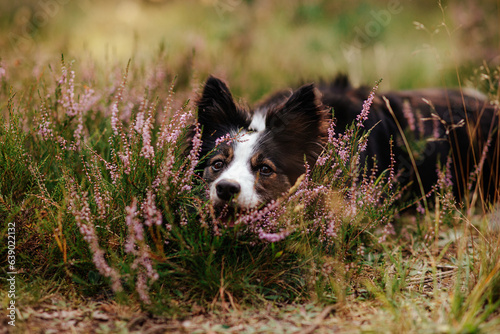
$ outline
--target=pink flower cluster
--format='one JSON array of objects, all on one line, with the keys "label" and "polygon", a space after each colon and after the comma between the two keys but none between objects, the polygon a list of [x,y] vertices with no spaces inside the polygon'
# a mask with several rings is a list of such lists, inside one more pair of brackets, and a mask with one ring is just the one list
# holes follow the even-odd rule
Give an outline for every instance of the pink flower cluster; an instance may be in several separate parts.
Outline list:
[{"label": "pink flower cluster", "polygon": [[[128,227],[128,234],[125,246],[125,252],[135,256],[135,258],[131,266],[132,269],[137,271],[136,290],[141,300],[146,304],[150,303],[148,280],[151,284],[158,279],[159,275],[153,267],[152,261],[150,257],[150,249],[144,237],[144,231],[143,224],[138,218],[139,213],[137,210],[137,201],[134,199],[131,204],[125,208],[126,214],[126,223]],[[154,197],[149,190],[147,196],[141,207],[142,215],[145,219],[144,223],[148,226],[152,225],[151,215],[156,217],[159,213],[154,204]],[[161,216],[159,221],[154,221],[155,224],[161,224]]]},{"label": "pink flower cluster", "polygon": [[444,170],[438,166],[436,166],[436,172],[438,176],[438,180],[436,184],[436,187],[440,189],[451,189],[453,186],[452,175],[451,166],[452,162],[452,158],[450,154],[447,159],[446,163],[444,167]]},{"label": "pink flower cluster", "polygon": [[195,169],[199,162],[198,157],[201,151],[202,145],[201,134],[201,130],[198,123],[196,124],[195,133],[192,139],[192,147],[190,151],[189,155],[187,159],[187,169],[186,169],[183,177],[180,182],[181,186],[181,191],[190,191],[192,188],[192,183],[193,177],[195,173]]},{"label": "pink flower cluster", "polygon": [[413,133],[416,129],[415,120],[415,116],[412,110],[410,102],[407,100],[406,99],[403,103],[402,112],[408,124],[408,127]]},{"label": "pink flower cluster", "polygon": [[99,219],[103,220],[106,218],[107,210],[109,209],[111,201],[111,196],[108,190],[104,189],[103,186],[104,184],[101,172],[98,168],[98,166],[95,155],[92,163],[90,163],[83,161],[86,176],[90,184],[92,184],[93,194],[94,200],[96,204],[98,213],[99,215]]},{"label": "pink flower cluster", "polygon": [[187,126],[192,117],[192,110],[186,111],[182,108],[176,111],[172,118],[169,122],[164,121],[161,128],[157,143],[157,148],[165,147],[164,145],[176,143]]},{"label": "pink flower cluster", "polygon": [[230,145],[233,141],[242,142],[247,140],[243,138],[245,134],[241,132],[237,132],[239,133],[228,133],[221,137],[216,139],[215,144],[216,147],[224,143],[228,145]]},{"label": "pink flower cluster", "polygon": [[360,127],[364,127],[363,123],[368,119],[369,111],[375,97],[375,93],[378,88],[381,81],[377,81],[375,85],[372,89],[367,99],[364,101],[362,109],[360,114],[357,116],[356,121],[357,121],[356,126]]},{"label": "pink flower cluster", "polygon": [[41,109],[41,121],[39,124],[39,128],[38,132],[40,136],[41,135],[43,140],[47,140],[55,138],[54,137],[54,132],[52,128],[51,129],[51,124],[48,112],[47,111],[45,103],[43,103]]},{"label": "pink flower cluster", "polygon": [[87,194],[78,189],[74,180],[70,177],[67,179],[69,192],[68,201],[68,212],[73,215],[83,237],[85,241],[89,244],[89,248],[93,255],[93,261],[100,274],[111,279],[113,291],[118,292],[123,290],[123,289],[120,279],[121,277],[117,270],[109,266],[105,258],[105,253],[100,247],[94,224],[95,219],[91,211]]},{"label": "pink flower cluster", "polygon": [[289,231],[285,231],[276,233],[267,233],[260,229],[258,233],[258,235],[259,239],[267,242],[272,243],[280,241],[286,238],[290,233]]},{"label": "pink flower cluster", "polygon": [[75,94],[75,72],[71,69],[68,76],[68,70],[63,60],[62,69],[62,74],[58,82],[61,90],[61,93],[58,102],[64,110],[66,115],[71,118],[76,117],[77,127],[74,133],[75,142],[72,144],[71,149],[78,151],[81,149],[81,145],[84,140],[84,116],[96,103],[99,99],[94,90],[88,86],[84,86],[84,92],[81,94]]},{"label": "pink flower cluster", "polygon": [[123,75],[123,77],[121,83],[116,92],[114,99],[115,100],[111,106],[111,127],[115,136],[118,136],[122,127],[121,123],[119,119],[119,113],[118,104],[122,101],[123,97],[123,91],[124,91],[128,76],[128,66],[127,69]]},{"label": "pink flower cluster", "polygon": [[137,116],[136,123],[135,127],[137,132],[142,135],[143,146],[141,150],[140,155],[149,160],[154,164],[154,160],[153,159],[155,155],[154,149],[151,143],[151,130],[153,127],[153,123],[152,125],[153,120],[152,111],[153,106],[152,104],[148,110],[147,118],[144,122],[144,111],[140,112]]},{"label": "pink flower cluster", "polygon": [[143,222],[148,226],[156,225],[159,226],[162,224],[162,217],[161,212],[156,206],[155,201],[156,195],[149,188],[146,194],[146,198],[142,204],[141,207],[145,221]]},{"label": "pink flower cluster", "polygon": [[51,98],[49,93],[46,97],[47,100],[42,102],[42,106],[40,111],[41,117],[38,127],[38,132],[44,141],[55,140],[63,150],[80,151],[85,140],[85,134],[84,119],[88,113],[96,104],[100,97],[95,93],[93,89],[84,85],[84,89],[83,93],[75,92],[75,85],[74,81],[75,75],[75,71],[70,71],[69,76],[66,66],[63,61],[62,68],[62,74],[58,81],[58,85],[60,92],[57,102],[62,109],[67,117],[67,121],[71,124],[76,125],[73,135],[74,140],[69,141],[57,133],[55,125],[57,122],[50,115],[55,114],[57,110],[49,110],[47,101]]},{"label": "pink flower cluster", "polygon": [[[160,190],[160,184],[161,186],[161,191],[164,193],[177,189],[176,197],[181,193],[189,192],[192,188],[193,182],[193,178],[195,175],[195,170],[198,163],[198,158],[202,143],[201,138],[201,131],[198,125],[195,125],[194,134],[192,139],[190,152],[186,159],[181,163],[177,162],[175,153],[176,145],[165,145],[164,149],[165,151],[164,157],[157,174],[152,184],[152,189],[155,191]],[[172,137],[166,137],[166,143],[169,143],[172,139],[177,141],[181,138],[177,135],[176,138]],[[171,128],[176,131],[177,126]],[[178,144],[174,142],[173,144]]]}]

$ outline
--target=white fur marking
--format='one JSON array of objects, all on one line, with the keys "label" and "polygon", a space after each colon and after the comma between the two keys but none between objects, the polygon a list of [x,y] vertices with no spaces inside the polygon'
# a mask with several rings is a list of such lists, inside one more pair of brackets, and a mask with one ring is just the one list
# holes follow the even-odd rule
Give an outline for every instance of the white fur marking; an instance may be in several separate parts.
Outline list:
[{"label": "white fur marking", "polygon": [[260,132],[265,130],[266,120],[266,110],[259,109],[257,110],[256,110],[252,118],[252,120],[249,126],[249,129],[255,131]]},{"label": "white fur marking", "polygon": [[246,208],[250,208],[258,205],[261,201],[255,190],[256,177],[252,171],[250,162],[251,158],[255,152],[255,146],[261,133],[244,133],[234,144],[233,159],[229,164],[227,168],[212,184],[210,188],[210,197],[213,202],[221,201],[218,198],[216,188],[217,184],[222,180],[231,180],[239,183],[241,190],[239,195],[236,200],[237,204],[241,207]]}]

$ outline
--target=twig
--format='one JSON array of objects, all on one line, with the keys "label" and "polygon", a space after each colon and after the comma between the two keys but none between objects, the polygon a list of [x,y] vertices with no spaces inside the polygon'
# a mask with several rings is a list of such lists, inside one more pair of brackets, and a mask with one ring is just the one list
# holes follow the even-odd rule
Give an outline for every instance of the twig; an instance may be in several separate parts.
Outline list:
[{"label": "twig", "polygon": [[332,305],[328,305],[314,320],[313,325],[310,326],[303,331],[302,334],[308,334],[312,333],[318,329],[318,328],[323,321],[331,312],[334,308],[334,306]]}]

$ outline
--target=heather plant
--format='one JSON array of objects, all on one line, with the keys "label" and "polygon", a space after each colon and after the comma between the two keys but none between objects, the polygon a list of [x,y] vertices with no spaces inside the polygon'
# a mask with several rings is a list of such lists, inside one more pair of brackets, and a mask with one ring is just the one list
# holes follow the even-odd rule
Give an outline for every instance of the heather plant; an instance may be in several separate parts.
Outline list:
[{"label": "heather plant", "polygon": [[[417,192],[417,198],[408,199],[393,167],[377,171],[377,160],[364,160],[369,129],[364,124],[375,91],[435,86],[479,89],[499,111],[499,77],[492,40],[497,40],[497,3],[451,2],[436,12],[435,4],[401,2],[401,10],[360,49],[343,50],[331,40],[350,43],[373,27],[374,12],[382,21],[386,4],[362,5],[356,2],[277,3],[253,1],[239,5],[221,19],[211,0],[194,5],[179,1],[159,3],[120,2],[120,11],[110,3],[72,12],[74,6],[49,7],[24,1],[22,6],[12,3],[1,10],[3,45],[0,63],[0,231],[6,237],[8,223],[16,224],[17,328],[20,332],[58,331],[56,324],[68,324],[70,331],[142,331],[167,330],[187,332],[249,331],[290,332],[357,332],[361,331],[493,333],[499,331],[500,268],[498,192],[490,203],[481,196],[478,181],[491,174],[490,180],[498,180],[499,171],[488,168],[500,158],[500,152],[490,152],[499,124],[491,124],[490,140],[471,154],[471,166],[461,175],[466,191],[460,202],[452,194],[450,174],[451,157],[445,157],[434,167],[439,178],[430,193]],[[344,130],[332,123],[324,152],[290,190],[279,199],[260,208],[236,214],[228,219],[228,212],[215,211],[207,199],[207,188],[197,171],[200,133],[192,103],[204,77],[213,72],[229,79],[235,94],[253,102],[264,95],[302,79],[327,78],[339,70],[347,71],[355,84],[385,76],[383,83],[377,82],[356,121]],[[423,118],[420,111],[402,102],[406,127],[400,128],[398,146],[418,163],[430,141],[437,140],[443,120],[438,117]],[[114,28],[107,36],[121,46],[100,57],[94,43],[74,31],[87,31],[95,35],[103,16],[87,15],[102,11]],[[123,20],[131,10],[135,18],[125,26],[135,28],[130,64],[120,61],[127,36]],[[0,280],[1,308],[8,305],[8,282]],[[6,274],[6,242],[0,244],[0,271]],[[161,38],[166,41],[151,55],[151,46]],[[421,20],[414,32],[406,28],[414,19]],[[60,50],[79,57],[57,59]],[[220,138],[218,142],[245,140],[238,136]],[[459,125],[471,130],[473,125],[466,120]],[[32,52],[23,52],[27,41]],[[38,18],[42,24],[32,31]]]},{"label": "heather plant", "polygon": [[[346,129],[338,129],[332,121],[327,143],[315,166],[307,166],[307,171],[289,191],[277,200],[257,209],[238,213],[229,221],[226,214],[213,209],[206,196],[207,190],[198,170],[201,135],[191,103],[176,96],[176,79],[166,74],[145,84],[136,82],[138,68],[131,63],[120,71],[111,69],[105,88],[87,73],[82,76],[77,64],[64,60],[41,80],[40,90],[27,101],[11,93],[1,133],[2,219],[20,223],[19,243],[24,246],[19,265],[25,268],[37,267],[41,277],[66,280],[87,296],[130,300],[155,313],[186,311],[194,304],[209,308],[237,309],[246,304],[258,305],[263,300],[285,303],[314,299],[326,303],[345,304],[354,297],[396,307],[415,285],[414,272],[432,273],[437,281],[440,262],[451,248],[461,249],[459,256],[450,258],[463,278],[471,272],[491,273],[492,277],[454,286],[453,316],[465,326],[476,322],[475,315],[487,316],[496,310],[493,301],[497,293],[497,265],[495,261],[472,262],[476,252],[443,237],[443,231],[461,224],[464,233],[480,233],[454,199],[450,182],[450,158],[444,166],[435,166],[439,177],[431,194],[416,200],[411,218],[399,211],[401,190],[396,181],[393,153],[391,166],[385,171],[378,171],[376,160],[362,160],[370,130],[364,127],[378,82],[365,102],[357,120]],[[483,235],[473,248],[485,253],[496,252],[493,241]],[[423,138],[414,138],[404,129],[409,150],[419,151]],[[219,139],[218,143],[245,139],[237,135]],[[477,310],[478,303],[489,305],[484,313]],[[406,261],[405,252],[416,254],[414,260]],[[413,220],[415,224],[400,224],[407,219]],[[420,124],[408,122],[417,130]]]},{"label": "heather plant", "polygon": [[[344,252],[348,252],[350,242],[360,245],[359,241],[355,242],[364,231],[372,231],[380,226],[383,230],[379,241],[385,240],[387,236],[394,233],[392,222],[396,206],[396,201],[401,193],[396,185],[395,164],[394,156],[391,150],[391,164],[388,169],[379,173],[375,159],[371,161],[363,161],[362,156],[367,146],[368,135],[372,129],[364,129],[364,122],[367,118],[376,91],[380,83],[379,80],[373,88],[355,122],[346,129],[336,129],[333,121],[328,131],[328,143],[323,153],[319,158],[313,173],[314,182],[320,182],[330,193],[328,201],[327,211],[317,216],[329,217],[333,221],[326,225],[330,231],[336,235],[335,230],[340,230],[342,235],[339,239],[345,242]],[[390,144],[392,151],[392,140]]]},{"label": "heather plant", "polygon": [[[170,118],[168,114],[161,115],[160,131],[153,132],[158,103],[150,100],[147,90],[127,120],[119,113],[127,78],[128,67],[124,74],[122,81],[115,91],[109,114],[110,129],[107,140],[109,147],[103,151],[89,136],[85,136],[84,120],[89,107],[81,108],[87,101],[90,89],[86,88],[86,93],[75,100],[73,71],[70,78],[66,80],[67,73],[63,62],[63,76],[59,83],[64,86],[59,89],[58,107],[64,111],[63,122],[72,127],[72,135],[63,136],[64,131],[50,126],[56,122],[47,111],[48,107],[43,107],[39,129],[41,140],[47,141],[51,138],[56,157],[56,164],[64,172],[64,187],[68,190],[64,199],[66,219],[74,220],[91,254],[91,262],[102,276],[109,278],[113,292],[123,291],[122,282],[127,276],[132,280],[139,297],[146,304],[151,303],[147,291],[150,284],[159,278],[153,266],[151,256],[165,257],[163,250],[173,221],[181,224],[186,214],[185,202],[189,202],[193,185],[194,168],[197,164],[197,152],[200,146],[199,129],[194,133],[191,153],[183,160],[184,140],[190,115],[183,106]],[[171,89],[163,113],[170,111]],[[119,271],[115,266],[126,267],[130,272]],[[106,134],[102,133],[92,134],[101,140]],[[80,259],[83,270],[88,260]],[[158,134],[158,145],[153,145]],[[71,159],[65,159],[64,155],[70,155]],[[115,260],[124,257],[125,262]]]},{"label": "heather plant", "polygon": [[[182,293],[187,299],[195,296],[225,300],[265,297],[285,300],[307,295],[306,286],[315,280],[316,270],[304,275],[319,258],[315,254],[315,247],[325,254],[340,253],[351,261],[362,253],[362,238],[379,226],[383,228],[382,239],[393,232],[391,224],[395,194],[391,192],[394,170],[386,172],[387,178],[376,178],[375,170],[366,175],[368,169],[360,167],[359,156],[366,146],[366,134],[362,128],[363,119],[368,112],[373,95],[367,100],[358,120],[344,135],[337,136],[332,123],[327,147],[318,167],[308,170],[286,196],[261,208],[237,215],[234,224],[227,225],[210,206],[205,197],[205,185],[196,172],[201,144],[201,129],[193,123],[194,117],[188,101],[174,109],[174,82],[170,84],[163,102],[146,88],[142,96],[138,96],[135,88],[128,92],[130,64],[112,87],[99,93],[89,85],[78,83],[73,64],[61,61],[61,74],[40,98],[30,145],[41,148],[33,155],[42,159],[42,164],[35,164],[26,153],[30,178],[34,180],[31,192],[52,215],[44,218],[47,230],[55,236],[51,243],[52,251],[62,254],[61,272],[53,267],[49,270],[70,277],[81,284],[91,294],[107,286],[119,296],[133,292],[144,305],[155,304],[174,293]],[[221,276],[232,274],[222,286]],[[186,281],[193,283],[189,289],[182,285]]]}]

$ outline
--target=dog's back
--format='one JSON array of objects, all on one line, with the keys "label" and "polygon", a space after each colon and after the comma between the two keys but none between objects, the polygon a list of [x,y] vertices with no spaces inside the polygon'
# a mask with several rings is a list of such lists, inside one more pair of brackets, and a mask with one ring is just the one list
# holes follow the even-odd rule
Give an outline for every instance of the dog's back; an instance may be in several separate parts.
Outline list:
[{"label": "dog's back", "polygon": [[[416,167],[424,190],[427,194],[436,183],[438,166],[445,166],[450,152],[452,161],[451,172],[455,196],[461,200],[469,199],[477,184],[484,200],[496,201],[500,199],[500,148],[498,108],[491,106],[488,100],[479,93],[472,91],[451,90],[439,88],[407,91],[389,92],[375,95],[368,118],[364,124],[366,129],[372,129],[365,156],[376,156],[380,172],[389,167],[391,150],[389,144],[390,137],[394,139],[393,151],[397,162],[397,170],[400,174],[399,181],[403,184],[413,182],[413,192],[418,195],[422,195],[420,185],[415,172]],[[318,87],[322,94],[322,100],[325,105],[332,107],[336,124],[336,131],[341,132],[354,121],[362,109],[363,103],[370,93],[370,87],[352,88],[346,76],[339,76],[330,84],[320,84]],[[404,142],[403,135],[408,142],[421,142],[420,149],[416,149],[417,145],[411,146],[410,153]],[[390,108],[382,97],[386,97]]]}]

